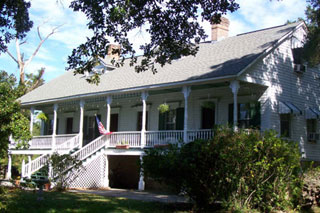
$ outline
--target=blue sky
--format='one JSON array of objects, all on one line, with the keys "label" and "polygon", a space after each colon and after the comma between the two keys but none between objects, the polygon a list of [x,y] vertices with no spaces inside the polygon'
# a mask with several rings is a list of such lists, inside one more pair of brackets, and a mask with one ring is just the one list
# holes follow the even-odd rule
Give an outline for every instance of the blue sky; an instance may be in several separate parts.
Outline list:
[{"label": "blue sky", "polygon": [[[72,49],[77,47],[80,44],[86,41],[86,37],[90,37],[92,34],[86,27],[87,20],[84,14],[74,12],[68,8],[71,0],[60,0],[58,5],[56,0],[31,0],[30,16],[34,23],[34,28],[28,34],[27,39],[27,43],[21,46],[21,52],[23,52],[26,58],[30,57],[39,42],[36,29],[37,26],[41,25],[40,29],[42,36],[47,35],[55,26],[62,25],[55,34],[50,37],[42,46],[40,50],[31,63],[26,68],[26,73],[35,72],[42,67],[46,68],[44,77],[47,82],[64,73],[67,66],[67,58],[71,53]],[[284,0],[280,1],[274,0],[236,0],[240,5],[240,9],[232,14],[226,14],[230,21],[229,34],[231,36],[241,33],[255,30],[284,24],[288,20],[295,20],[299,17],[305,18],[304,12],[306,5],[306,0]],[[18,77],[18,71],[17,66],[13,60],[5,53],[1,53],[0,58],[0,69],[14,74]],[[148,35],[138,31],[128,34],[137,49],[141,43],[148,42]],[[9,51],[16,56],[15,42],[12,42],[9,46]],[[205,22],[202,25],[209,36],[210,34],[210,24]]]}]

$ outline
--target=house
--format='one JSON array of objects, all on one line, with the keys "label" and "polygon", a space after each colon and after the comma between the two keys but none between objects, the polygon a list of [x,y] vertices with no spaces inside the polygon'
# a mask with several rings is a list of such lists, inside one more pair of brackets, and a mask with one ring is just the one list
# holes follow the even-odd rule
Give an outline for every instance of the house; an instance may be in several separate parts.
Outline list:
[{"label": "house", "polygon": [[[221,24],[212,26],[212,41],[199,44],[199,51],[196,56],[182,57],[163,67],[158,67],[158,74],[149,72],[137,73],[127,64],[120,68],[116,68],[103,62],[95,69],[102,73],[99,86],[86,83],[86,75],[78,75],[74,76],[73,72],[68,72],[25,95],[20,100],[23,108],[31,109],[31,131],[34,110],[41,110],[50,116],[50,124],[42,124],[41,135],[33,137],[28,150],[17,150],[13,141],[10,147],[8,177],[10,177],[11,155],[20,154],[34,155],[40,153],[40,157],[23,164],[22,175],[27,176],[40,169],[46,162],[46,155],[54,150],[62,153],[77,149],[76,153],[84,163],[85,168],[76,180],[71,183],[71,187],[91,188],[96,187],[122,187],[143,189],[148,186],[143,177],[143,172],[138,171],[137,160],[143,160],[144,150],[159,145],[183,141],[187,142],[199,138],[205,139],[212,137],[212,127],[217,124],[234,124],[235,128],[258,128],[262,131],[273,128],[281,135],[299,143],[303,160],[320,160],[319,122],[320,114],[320,67],[309,67],[301,61],[301,49],[306,32],[306,25],[300,22],[250,32],[227,38],[229,21],[223,17]],[[100,136],[95,119],[96,114],[112,135]],[[128,144],[130,149],[117,149],[118,144]],[[167,109],[162,114],[158,109],[160,105]]]}]

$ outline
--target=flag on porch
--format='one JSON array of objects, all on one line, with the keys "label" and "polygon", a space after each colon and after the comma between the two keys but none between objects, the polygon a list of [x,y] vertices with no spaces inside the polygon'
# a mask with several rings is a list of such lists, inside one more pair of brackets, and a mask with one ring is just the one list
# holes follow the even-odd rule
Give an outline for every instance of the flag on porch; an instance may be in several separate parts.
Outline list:
[{"label": "flag on porch", "polygon": [[96,114],[95,118],[96,116],[96,120],[98,127],[99,133],[103,135],[109,135],[113,133],[111,132],[107,132],[107,131],[104,127],[102,123],[98,118]]}]

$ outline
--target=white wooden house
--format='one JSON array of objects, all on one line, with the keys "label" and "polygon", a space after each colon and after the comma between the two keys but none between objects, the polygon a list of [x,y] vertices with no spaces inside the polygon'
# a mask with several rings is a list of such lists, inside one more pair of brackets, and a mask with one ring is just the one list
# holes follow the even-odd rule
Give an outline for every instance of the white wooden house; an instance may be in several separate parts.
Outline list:
[{"label": "white wooden house", "polygon": [[[318,66],[312,68],[301,62],[299,54],[306,31],[305,23],[301,22],[268,28],[231,37],[226,37],[229,23],[225,18],[222,23],[212,27],[212,38],[217,40],[199,44],[199,51],[197,55],[178,59],[163,67],[158,67],[158,74],[149,72],[137,73],[127,64],[117,69],[102,62],[99,68],[103,69],[99,86],[87,84],[85,75],[74,75],[70,71],[27,94],[20,99],[22,106],[31,110],[32,117],[34,110],[41,110],[49,115],[50,124],[42,125],[41,136],[33,137],[28,150],[16,150],[14,142],[10,145],[8,179],[11,175],[11,154],[42,154],[38,158],[23,164],[22,175],[27,176],[40,169],[46,162],[46,155],[54,151],[65,152],[79,148],[76,152],[84,162],[85,169],[75,181],[71,183],[71,187],[91,188],[96,187],[119,187],[117,181],[130,182],[129,188],[137,188],[141,190],[145,188],[143,173],[138,171],[136,161],[144,155],[144,150],[160,144],[175,143],[179,141],[191,141],[197,138],[212,138],[212,127],[217,124],[231,124],[243,128],[255,127],[263,130],[274,129],[284,136],[298,142],[300,146],[302,159],[320,161],[319,121],[320,115],[320,71]],[[114,132],[109,136],[99,136],[94,114],[97,114],[107,130]],[[169,104],[169,112],[158,113],[159,104]],[[116,149],[116,144],[129,144],[129,149]],[[31,118],[31,131],[33,122]]]}]

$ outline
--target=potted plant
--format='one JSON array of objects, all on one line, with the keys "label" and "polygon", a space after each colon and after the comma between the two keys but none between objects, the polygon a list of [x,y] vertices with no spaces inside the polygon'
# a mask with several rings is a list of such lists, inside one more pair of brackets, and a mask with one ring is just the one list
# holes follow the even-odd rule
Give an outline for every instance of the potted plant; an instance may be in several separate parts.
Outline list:
[{"label": "potted plant", "polygon": [[44,184],[44,188],[47,192],[48,191],[51,189],[51,184],[50,179],[48,182]]},{"label": "potted plant", "polygon": [[170,106],[166,103],[162,103],[164,104],[160,104],[158,107],[159,112],[162,114],[169,111],[170,110]]},{"label": "potted plant", "polygon": [[123,141],[119,143],[116,145],[117,150],[118,149],[129,149],[129,145],[128,141]]},{"label": "potted plant", "polygon": [[20,176],[18,176],[14,181],[14,185],[17,187],[21,186],[20,185]]}]

